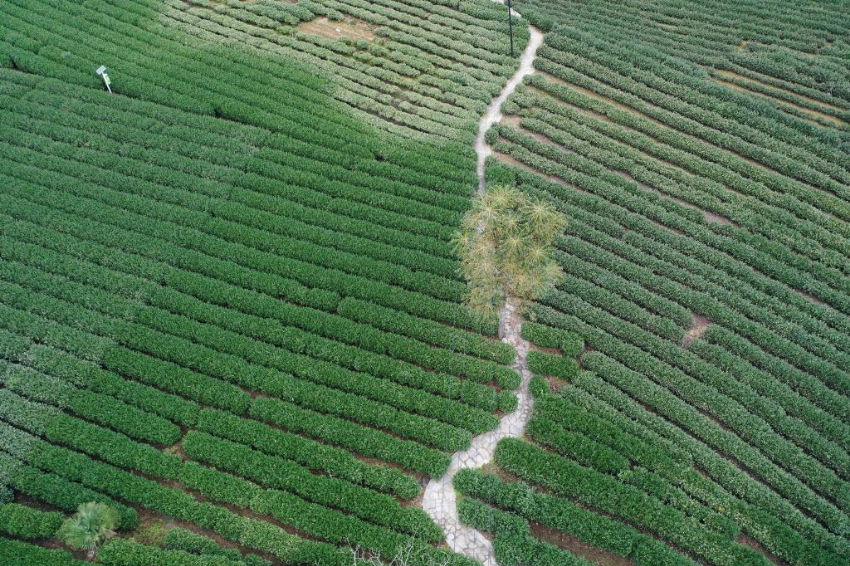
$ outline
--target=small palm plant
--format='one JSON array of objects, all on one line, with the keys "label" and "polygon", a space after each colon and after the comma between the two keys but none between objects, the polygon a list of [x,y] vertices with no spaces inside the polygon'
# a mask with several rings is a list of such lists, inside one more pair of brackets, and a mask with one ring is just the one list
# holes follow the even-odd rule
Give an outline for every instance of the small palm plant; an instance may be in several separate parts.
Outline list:
[{"label": "small palm plant", "polygon": [[87,555],[90,560],[95,557],[99,546],[106,540],[114,535],[120,519],[118,512],[114,509],[104,504],[93,502],[80,504],[77,510],[76,514],[64,521],[57,534],[70,548],[77,550],[88,550]]},{"label": "small palm plant", "polygon": [[470,288],[467,300],[471,307],[488,316],[495,315],[509,296],[522,300],[536,299],[557,284],[564,274],[552,257],[552,241],[565,229],[567,218],[549,203],[533,198],[513,187],[496,187],[475,198],[472,208],[465,215],[460,230],[455,236],[454,242],[461,259],[463,271]]}]

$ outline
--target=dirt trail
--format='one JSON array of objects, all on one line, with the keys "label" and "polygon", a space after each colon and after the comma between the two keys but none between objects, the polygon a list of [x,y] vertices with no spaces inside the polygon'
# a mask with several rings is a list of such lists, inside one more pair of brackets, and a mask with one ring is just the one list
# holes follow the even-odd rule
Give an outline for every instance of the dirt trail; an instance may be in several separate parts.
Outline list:
[{"label": "dirt trail", "polygon": [[[426,488],[422,503],[423,508],[444,531],[448,546],[453,550],[480,561],[486,566],[497,566],[491,542],[478,531],[461,523],[458,516],[456,494],[453,487],[453,478],[461,469],[474,469],[482,467],[493,460],[496,446],[501,439],[522,436],[532,411],[533,399],[528,390],[531,374],[527,366],[527,356],[530,344],[521,337],[522,322],[517,301],[509,298],[500,314],[501,326],[504,330],[503,341],[515,346],[516,356],[513,366],[521,375],[521,385],[517,391],[518,405],[516,410],[502,418],[498,427],[494,430],[474,438],[468,450],[454,453],[449,469],[443,477],[431,480]],[[537,50],[543,41],[543,33],[529,25],[530,37],[529,42],[521,56],[519,69],[506,85],[498,97],[492,101],[480,122],[475,148],[478,157],[477,170],[480,194],[486,191],[484,169],[487,157],[492,154],[492,148],[486,143],[485,134],[492,125],[502,120],[501,107],[526,76],[534,72],[533,65]]]}]

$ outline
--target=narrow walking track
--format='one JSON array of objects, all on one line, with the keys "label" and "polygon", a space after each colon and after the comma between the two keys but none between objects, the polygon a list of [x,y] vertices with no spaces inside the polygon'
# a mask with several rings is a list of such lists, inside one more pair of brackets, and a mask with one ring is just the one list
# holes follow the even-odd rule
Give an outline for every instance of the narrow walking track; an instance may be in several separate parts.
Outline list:
[{"label": "narrow walking track", "polygon": [[[502,120],[501,108],[504,103],[526,76],[534,72],[533,64],[538,49],[543,41],[543,33],[533,26],[529,26],[530,37],[527,45],[521,56],[519,69],[506,85],[498,97],[494,99],[488,107],[486,112],[479,124],[479,128],[475,143],[475,148],[477,155],[477,173],[479,181],[478,193],[482,193],[486,190],[484,170],[487,157],[492,154],[492,150],[485,140],[486,133],[492,125]],[[519,16],[514,10],[514,15]]]},{"label": "narrow walking track", "polygon": [[[443,530],[449,547],[455,551],[480,561],[486,566],[497,566],[492,545],[480,532],[461,523],[458,515],[456,494],[453,487],[453,478],[459,470],[480,468],[493,460],[496,447],[500,439],[522,436],[531,413],[533,401],[528,389],[531,374],[527,366],[528,342],[522,339],[518,302],[509,298],[500,314],[504,335],[502,339],[516,348],[516,357],[512,366],[521,374],[521,385],[517,392],[518,406],[516,410],[502,418],[497,429],[474,438],[469,449],[454,454],[449,469],[443,477],[431,480],[425,489],[422,507]],[[501,106],[526,76],[534,72],[533,64],[537,51],[543,40],[543,33],[529,25],[530,38],[527,46],[522,54],[518,71],[508,82],[498,97],[492,101],[480,123],[475,145],[477,155],[478,193],[486,192],[484,169],[487,157],[493,153],[485,138],[485,134],[492,125],[502,120]]]}]

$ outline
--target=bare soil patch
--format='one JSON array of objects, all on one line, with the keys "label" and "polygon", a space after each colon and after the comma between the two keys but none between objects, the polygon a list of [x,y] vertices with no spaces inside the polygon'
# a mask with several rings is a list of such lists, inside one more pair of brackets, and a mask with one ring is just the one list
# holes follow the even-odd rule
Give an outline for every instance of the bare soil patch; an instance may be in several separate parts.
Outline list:
[{"label": "bare soil patch", "polygon": [[568,382],[560,378],[552,376],[546,376],[550,391],[554,394],[557,394]]},{"label": "bare soil patch", "polygon": [[712,324],[704,317],[696,313],[692,313],[692,321],[691,325],[685,334],[680,344],[680,347],[687,348],[695,341],[702,337],[710,326]]},{"label": "bare soil patch", "polygon": [[519,129],[521,120],[521,117],[517,115],[512,115],[508,116],[504,116],[500,122],[502,124],[508,125],[508,126]]},{"label": "bare soil patch", "polygon": [[304,33],[315,35],[331,39],[347,38],[353,40],[360,40],[373,41],[376,36],[371,26],[364,21],[353,18],[347,18],[343,21],[332,21],[325,17],[320,17],[311,21],[302,23],[297,26],[298,30]]}]

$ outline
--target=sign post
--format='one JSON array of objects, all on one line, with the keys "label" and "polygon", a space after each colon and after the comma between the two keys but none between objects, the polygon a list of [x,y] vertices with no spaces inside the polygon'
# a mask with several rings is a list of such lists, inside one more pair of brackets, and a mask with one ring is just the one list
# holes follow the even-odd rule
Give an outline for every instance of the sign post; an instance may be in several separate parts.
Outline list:
[{"label": "sign post", "polygon": [[107,70],[106,66],[101,66],[96,70],[96,74],[100,75],[103,79],[105,85],[107,89],[110,94],[112,93],[110,85],[112,84],[106,72]]},{"label": "sign post", "polygon": [[514,57],[514,44],[513,40],[512,21],[512,13],[511,0],[507,1],[508,10],[510,45],[511,56]]}]

